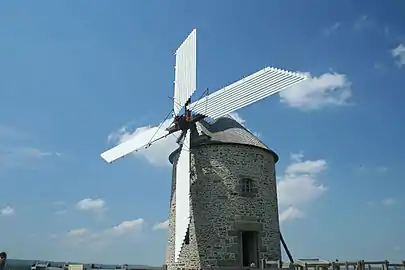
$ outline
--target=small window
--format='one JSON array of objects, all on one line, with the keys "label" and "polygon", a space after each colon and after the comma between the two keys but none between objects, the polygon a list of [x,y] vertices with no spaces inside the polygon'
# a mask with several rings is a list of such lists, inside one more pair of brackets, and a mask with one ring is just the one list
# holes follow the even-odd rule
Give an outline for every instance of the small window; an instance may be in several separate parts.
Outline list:
[{"label": "small window", "polygon": [[245,193],[251,193],[253,190],[253,183],[252,179],[247,178],[243,178],[245,179],[242,179],[242,192]]}]

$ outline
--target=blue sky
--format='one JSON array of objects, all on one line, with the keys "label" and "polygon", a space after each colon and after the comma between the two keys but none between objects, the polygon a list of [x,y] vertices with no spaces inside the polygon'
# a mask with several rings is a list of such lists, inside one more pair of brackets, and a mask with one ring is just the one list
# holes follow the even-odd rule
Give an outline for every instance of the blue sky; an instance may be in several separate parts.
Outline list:
[{"label": "blue sky", "polygon": [[150,132],[149,128],[136,129],[161,122],[172,106],[174,71],[174,51],[193,28],[197,28],[198,72],[198,96],[208,87],[211,92],[269,65],[294,71],[307,72],[310,78],[306,83],[241,110],[234,115],[244,120],[244,124],[280,155],[277,171],[279,185],[280,213],[284,213],[282,230],[294,257],[319,257],[327,259],[378,259],[401,260],[405,249],[403,229],[405,205],[401,170],[405,164],[404,128],[400,126],[404,119],[405,55],[405,34],[404,3],[392,0],[390,4],[365,1],[256,1],[205,1],[198,4],[185,1],[147,1],[3,1],[0,5],[0,173],[1,188],[0,209],[1,249],[5,249],[12,258],[67,260],[112,263],[163,264],[167,232],[161,223],[167,219],[171,171],[165,156],[173,145],[173,139],[162,142],[149,152],[129,156],[113,164],[105,164],[98,154],[134,133]]}]

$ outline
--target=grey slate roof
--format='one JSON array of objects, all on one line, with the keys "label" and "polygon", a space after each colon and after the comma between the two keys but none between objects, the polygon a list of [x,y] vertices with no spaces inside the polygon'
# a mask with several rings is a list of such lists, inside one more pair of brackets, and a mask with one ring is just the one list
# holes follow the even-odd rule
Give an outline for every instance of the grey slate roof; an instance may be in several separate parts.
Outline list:
[{"label": "grey slate roof", "polygon": [[[208,122],[205,120],[196,123],[196,130],[192,133],[191,138],[191,147],[200,145],[209,144],[216,144],[220,143],[231,144],[238,144],[249,145],[261,148],[271,152],[275,157],[275,161],[278,162],[278,157],[276,153],[272,151],[272,150],[253,134],[243,126],[235,120],[229,116],[225,116],[217,119],[212,122]],[[178,149],[170,155],[169,160],[172,161],[173,156],[178,150]]]},{"label": "grey slate roof", "polygon": [[[250,145],[262,148],[268,150],[270,149],[253,134],[234,119],[230,117],[222,117],[210,123],[204,120],[196,124],[199,135],[205,135],[211,138],[206,143],[232,143]],[[203,143],[196,141],[195,144]],[[194,143],[195,140],[191,142]],[[195,136],[192,138],[196,138]]]}]

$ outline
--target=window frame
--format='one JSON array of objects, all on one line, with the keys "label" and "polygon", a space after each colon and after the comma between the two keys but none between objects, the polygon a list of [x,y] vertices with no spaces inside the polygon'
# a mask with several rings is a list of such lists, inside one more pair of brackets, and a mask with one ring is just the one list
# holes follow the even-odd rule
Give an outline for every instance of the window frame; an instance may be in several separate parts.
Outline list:
[{"label": "window frame", "polygon": [[243,179],[242,177],[241,189],[242,193],[252,193],[253,191],[253,180],[251,178],[245,177]]}]

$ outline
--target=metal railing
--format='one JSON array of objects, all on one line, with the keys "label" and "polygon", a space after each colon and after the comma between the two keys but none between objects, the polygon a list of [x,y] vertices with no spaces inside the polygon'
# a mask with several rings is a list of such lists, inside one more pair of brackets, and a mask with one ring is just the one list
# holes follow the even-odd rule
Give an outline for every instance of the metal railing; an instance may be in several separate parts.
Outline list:
[{"label": "metal railing", "polygon": [[405,270],[405,261],[398,263],[392,263],[387,260],[381,261],[367,261],[363,260],[355,261],[330,261],[319,259],[296,259],[294,263],[278,261],[271,261],[263,260],[261,266],[259,267],[263,269],[268,268],[276,268],[283,269],[287,268],[297,270],[379,270],[377,269],[386,270]]},{"label": "metal railing", "polygon": [[[278,260],[276,261],[262,260],[258,266],[252,267],[210,267],[195,269],[179,267],[177,270],[243,270],[263,269],[267,269],[294,270],[405,270],[405,261],[394,263],[387,261],[367,261],[363,260],[355,261],[330,261],[319,259],[297,259],[293,263],[285,261]],[[165,270],[168,268],[164,265],[161,269]]]}]

